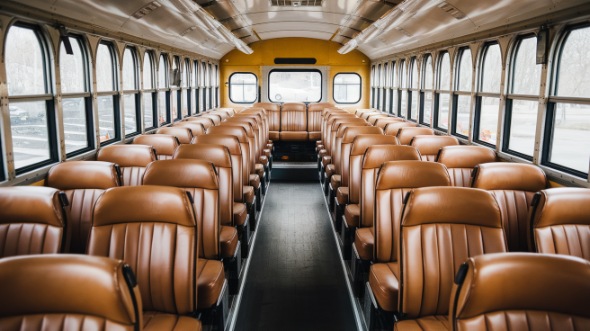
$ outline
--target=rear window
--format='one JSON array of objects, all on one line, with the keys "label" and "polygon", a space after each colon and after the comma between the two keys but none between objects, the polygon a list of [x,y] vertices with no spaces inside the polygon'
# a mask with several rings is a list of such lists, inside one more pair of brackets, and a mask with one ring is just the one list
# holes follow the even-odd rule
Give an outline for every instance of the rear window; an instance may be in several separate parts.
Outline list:
[{"label": "rear window", "polygon": [[269,74],[269,100],[273,102],[319,102],[322,97],[322,73],[318,70],[296,69],[274,69]]}]

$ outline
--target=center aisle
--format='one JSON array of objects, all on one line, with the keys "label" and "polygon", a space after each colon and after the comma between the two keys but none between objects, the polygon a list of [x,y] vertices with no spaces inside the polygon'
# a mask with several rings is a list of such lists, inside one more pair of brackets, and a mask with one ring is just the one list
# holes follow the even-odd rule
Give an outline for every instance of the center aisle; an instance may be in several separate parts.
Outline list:
[{"label": "center aisle", "polygon": [[250,266],[234,330],[356,330],[354,316],[331,227],[320,186],[316,183],[279,183],[273,182],[269,189],[260,223]]}]

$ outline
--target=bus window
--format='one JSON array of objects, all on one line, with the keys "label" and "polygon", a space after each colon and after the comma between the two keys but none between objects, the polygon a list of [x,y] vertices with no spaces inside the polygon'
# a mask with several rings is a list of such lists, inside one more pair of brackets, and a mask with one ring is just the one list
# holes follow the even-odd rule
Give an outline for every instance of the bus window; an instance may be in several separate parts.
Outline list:
[{"label": "bus window", "polygon": [[431,125],[431,120],[433,101],[433,74],[434,76],[432,58],[431,54],[426,54],[423,61],[422,76],[423,77],[422,84],[422,89],[420,95],[421,102],[420,103],[421,107],[420,108],[419,120],[421,124],[429,126]]},{"label": "bus window", "polygon": [[184,66],[182,78],[181,83],[182,93],[181,91],[182,97],[182,117],[186,117],[191,114],[192,98],[192,93],[190,93],[190,88],[192,81],[192,72],[190,66],[190,60],[185,58],[184,62]]},{"label": "bus window", "polygon": [[494,147],[496,144],[498,129],[498,120],[500,104],[500,92],[502,69],[502,59],[500,47],[497,43],[492,43],[484,46],[482,55],[480,58],[482,62],[480,66],[479,83],[479,90],[477,94],[476,102],[474,128],[474,140]]},{"label": "bus window", "polygon": [[118,97],[116,91],[116,61],[114,48],[111,43],[102,41],[99,45],[97,50],[96,71],[97,89],[98,95],[97,99],[98,107],[98,122],[100,133],[100,141],[102,145],[114,142],[120,139],[119,115],[118,102]]},{"label": "bus window", "polygon": [[397,88],[399,84],[398,83],[398,77],[396,69],[396,62],[392,60],[390,67],[390,75],[389,106],[388,112],[391,114],[395,114],[397,112],[398,102],[398,97]]},{"label": "bus window", "polygon": [[4,47],[9,99],[9,111],[12,140],[12,153],[16,174],[20,174],[58,160],[54,106],[49,69],[54,66],[50,63],[49,50],[40,32],[36,27],[25,25],[13,25],[8,31]]},{"label": "bus window", "polygon": [[67,54],[64,44],[60,43],[59,63],[60,61],[60,76],[62,99],[62,112],[64,127],[64,136],[66,152],[69,157],[89,150],[94,147],[93,118],[91,108],[91,104],[89,76],[88,57],[85,45],[82,38],[78,36],[68,36],[73,53]]},{"label": "bus window", "polygon": [[418,61],[414,56],[410,61],[409,65],[410,65],[409,71],[411,76],[409,78],[410,89],[408,95],[408,99],[410,103],[409,108],[408,119],[412,121],[418,121],[419,94],[419,80]]},{"label": "bus window", "polygon": [[586,178],[588,173],[590,154],[590,98],[590,85],[588,81],[590,76],[590,63],[587,56],[590,52],[590,27],[583,26],[570,29],[563,36],[559,45],[559,51],[555,51],[556,57],[554,62],[555,68],[552,79],[552,91],[549,102],[546,123],[546,135],[542,163],[569,173]]},{"label": "bus window", "polygon": [[169,75],[168,70],[169,66],[168,61],[168,56],[165,54],[161,54],[160,57],[158,71],[158,113],[160,126],[171,122],[170,105],[170,100],[168,76]]},{"label": "bus window", "polygon": [[459,50],[456,63],[455,85],[456,89],[453,96],[453,114],[452,133],[460,137],[467,138],[469,134],[470,118],[471,91],[472,85],[472,73],[473,69],[472,64],[472,58],[470,49],[466,47]]},{"label": "bus window", "polygon": [[450,103],[450,86],[451,74],[449,53],[446,51],[439,55],[439,60],[437,74],[437,83],[435,99],[434,122],[434,128],[447,132],[448,126]]},{"label": "bus window", "polygon": [[157,93],[155,88],[154,79],[154,65],[153,52],[147,51],[144,56],[143,67],[143,96],[144,118],[144,130],[156,128],[158,124],[156,120],[157,118],[157,109],[155,105],[156,95]]},{"label": "bus window", "polygon": [[536,39],[533,35],[527,37],[518,39],[513,49],[512,58],[508,82],[509,87],[506,104],[506,111],[504,129],[503,151],[526,159],[532,161],[534,149],[535,137],[537,122],[539,85],[541,72],[541,65],[536,65]]},{"label": "bus window", "polygon": [[335,75],[333,85],[333,98],[336,103],[345,104],[354,104],[359,102],[361,98],[361,78],[358,74],[354,73],[339,73]]},{"label": "bus window", "polygon": [[229,78],[229,97],[231,102],[238,104],[250,104],[256,102],[257,98],[257,88],[258,84],[256,75],[252,73],[233,73]]},{"label": "bus window", "polygon": [[194,95],[194,113],[197,114],[199,113],[201,108],[200,107],[200,76],[199,61],[194,59],[193,64],[193,68],[194,72],[192,76],[193,77],[192,92]]},{"label": "bus window", "polygon": [[134,48],[126,47],[124,52],[122,73],[123,77],[123,101],[124,123],[124,133],[126,137],[128,137],[139,133],[140,129],[138,118],[139,118],[139,106],[138,69],[137,53]]},{"label": "bus window", "polygon": [[181,96],[179,83],[180,77],[180,60],[178,56],[173,56],[171,60],[171,69],[170,73],[174,75],[169,77],[169,95],[168,99],[170,103],[171,121],[175,121],[181,118]]},{"label": "bus window", "polygon": [[317,102],[321,101],[322,95],[322,76],[320,70],[306,69],[273,69],[269,74],[269,98],[271,102]]},{"label": "bus window", "polygon": [[403,117],[407,117],[408,105],[407,100],[408,100],[407,96],[408,92],[408,82],[406,61],[402,60],[400,63],[400,71],[401,81],[399,93],[400,97],[400,105],[398,111],[398,116]]}]

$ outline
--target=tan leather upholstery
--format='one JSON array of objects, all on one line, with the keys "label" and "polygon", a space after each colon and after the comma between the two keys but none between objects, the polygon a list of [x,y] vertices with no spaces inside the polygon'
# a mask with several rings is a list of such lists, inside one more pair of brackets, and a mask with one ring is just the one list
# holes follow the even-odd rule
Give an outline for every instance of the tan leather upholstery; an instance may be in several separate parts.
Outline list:
[{"label": "tan leather upholstery", "polygon": [[329,141],[331,134],[331,127],[333,123],[336,118],[358,118],[353,114],[345,112],[330,112],[325,115],[322,122],[322,139],[325,148],[329,150]]},{"label": "tan leather upholstery", "polygon": [[0,257],[6,257],[20,255],[60,253],[63,249],[65,218],[59,195],[60,191],[53,188],[33,186],[21,186],[19,187],[6,187],[0,188]]},{"label": "tan leather upholstery", "polygon": [[428,316],[413,320],[402,320],[397,322],[394,326],[394,331],[440,331],[451,330],[450,324],[446,315],[436,315],[434,316]]},{"label": "tan leather upholstery", "polygon": [[573,257],[519,253],[513,254],[488,254],[468,259],[463,268],[465,273],[464,280],[454,287],[454,297],[450,299],[453,306],[449,317],[454,330],[503,330],[552,330],[569,331],[590,329],[590,311],[587,306],[590,295],[590,265],[588,261]]},{"label": "tan leather upholstery", "polygon": [[481,146],[468,145],[466,146],[448,146],[441,148],[436,161],[446,165],[451,177],[452,186],[467,187],[471,187],[471,175],[473,168],[479,164],[483,163],[496,162],[496,157],[495,152],[489,148]]},{"label": "tan leather upholstery", "polygon": [[110,162],[119,165],[122,179],[121,182],[123,186],[135,186],[140,185],[145,171],[145,167],[151,162],[156,160],[155,150],[151,146],[128,144],[123,145],[111,145],[100,148],[97,154],[97,160],[100,161]]},{"label": "tan leather upholstery", "polygon": [[257,108],[261,108],[265,109],[268,119],[269,140],[279,140],[279,135],[281,124],[281,118],[280,105],[268,102],[260,102],[254,104],[253,107]]},{"label": "tan leather upholstery", "polygon": [[369,284],[377,302],[378,302],[380,308],[389,312],[393,312],[398,310],[399,284],[399,264],[396,262],[391,262],[387,263],[375,263],[370,267],[369,278]]},{"label": "tan leather upholstery", "polygon": [[202,123],[196,122],[181,121],[174,124],[174,127],[180,127],[187,128],[190,130],[194,141],[194,137],[205,134],[206,130]]},{"label": "tan leather upholstery", "polygon": [[342,138],[340,148],[340,159],[339,157],[340,166],[339,168],[341,176],[341,186],[348,186],[349,182],[349,175],[350,153],[354,139],[360,135],[375,134],[379,135],[384,133],[380,128],[370,126],[366,126],[360,127],[350,126],[352,127],[347,127],[342,130]]},{"label": "tan leather upholstery", "polygon": [[394,117],[379,117],[374,124],[374,126],[381,127],[379,128],[385,129],[386,126],[390,123],[403,122],[403,119]]},{"label": "tan leather upholstery", "polygon": [[457,138],[450,136],[423,135],[419,135],[414,137],[411,141],[410,145],[416,148],[420,153],[423,161],[435,161],[439,152],[441,148],[448,146],[455,146],[460,144]]},{"label": "tan leather upholstery", "polygon": [[374,110],[370,111],[366,111],[356,115],[366,120],[368,120],[369,117],[377,115],[381,115],[385,114],[383,113],[378,110]]},{"label": "tan leather upholstery", "polygon": [[307,130],[309,134],[309,140],[317,140],[321,139],[321,129],[322,111],[326,108],[330,108],[335,106],[331,103],[325,102],[319,103],[312,103],[308,104],[307,109],[308,113],[307,118],[308,122],[308,126]]},{"label": "tan leather upholstery", "polygon": [[106,191],[98,200],[95,206],[88,252],[90,254],[125,260],[132,268],[137,276],[145,311],[182,315],[189,314],[196,311],[197,291],[196,278],[198,246],[199,246],[196,220],[191,200],[185,191],[179,188],[159,186],[115,187]]},{"label": "tan leather upholstery", "polygon": [[151,185],[168,186],[181,188],[190,193],[193,198],[193,207],[195,212],[198,229],[200,246],[199,249],[199,257],[210,259],[219,259],[219,243],[220,230],[219,213],[219,204],[218,179],[213,164],[207,161],[195,159],[176,159],[174,160],[166,160],[156,161],[150,164],[147,168],[144,177],[144,185]]},{"label": "tan leather upholstery", "polygon": [[142,299],[130,268],[120,260],[80,255],[59,255],[35,255],[0,259],[0,292],[3,298],[0,302],[0,329],[6,331],[27,330],[31,331],[54,330],[122,330],[129,331],[140,330],[142,326]]},{"label": "tan leather upholstery", "polygon": [[408,127],[417,127],[418,125],[417,123],[411,122],[392,122],[394,123],[389,123],[385,126],[384,133],[384,134],[388,135],[397,136],[398,132],[401,128]]},{"label": "tan leather upholstery", "polygon": [[546,188],[547,182],[544,172],[539,167],[527,164],[500,162],[479,164],[474,170],[473,187],[491,191],[497,201],[502,213],[503,224],[508,244],[509,251],[528,251],[529,225],[529,213],[532,200],[536,192]]},{"label": "tan leather upholstery", "polygon": [[374,126],[378,119],[385,118],[389,118],[388,114],[380,113],[378,114],[373,114],[367,117],[366,119],[370,124]]},{"label": "tan leather upholstery", "polygon": [[307,124],[307,114],[306,105],[303,103],[283,103],[281,111],[281,121],[280,140],[291,141],[304,141],[308,139]]},{"label": "tan leather upholstery", "polygon": [[401,145],[409,145],[414,137],[418,135],[434,135],[434,131],[432,129],[424,127],[404,127],[400,128],[397,134],[397,137]]},{"label": "tan leather upholstery", "polygon": [[207,118],[211,120],[214,124],[215,126],[219,125],[222,121],[221,115],[216,114],[208,112],[200,115],[198,116],[202,118]]},{"label": "tan leather upholstery", "polygon": [[585,188],[554,188],[539,192],[534,200],[531,223],[532,225],[533,249],[539,253],[552,254],[562,254],[575,256],[590,260],[590,190]]},{"label": "tan leather upholstery", "polygon": [[454,187],[427,187],[412,190],[404,210],[401,224],[400,281],[400,311],[412,318],[435,315],[444,315],[449,313],[449,301],[454,277],[463,261],[470,257],[483,254],[505,252],[507,247],[502,227],[501,213],[497,204],[491,193],[483,190]]},{"label": "tan leather upholstery", "polygon": [[133,140],[133,144],[138,144],[151,146],[155,151],[158,160],[162,160],[171,159],[175,149],[181,144],[176,137],[172,135],[162,134],[149,134],[147,135],[142,135],[138,136]]},{"label": "tan leather upholstery", "polygon": [[193,140],[193,136],[191,128],[176,126],[171,127],[162,127],[156,130],[156,134],[166,134],[174,136],[177,138],[180,144],[190,144]]},{"label": "tan leather upholstery", "polygon": [[89,234],[92,223],[92,212],[95,203],[98,198],[106,189],[119,186],[119,176],[113,163],[97,161],[68,161],[56,165],[50,169],[47,176],[46,185],[63,191],[68,198],[69,204],[65,208],[67,223],[67,229],[66,234],[70,243],[68,251],[74,253],[85,253]]},{"label": "tan leather upholstery", "polygon": [[165,314],[150,312],[144,312],[144,331],[158,331],[162,330],[179,331],[189,330],[190,331],[201,331],[202,329],[201,322],[197,319],[193,317],[169,314]]},{"label": "tan leather upholstery", "polygon": [[183,120],[184,121],[191,123],[198,123],[202,125],[203,125],[204,129],[207,130],[211,127],[214,126],[214,122],[211,119],[203,117],[189,117]]},{"label": "tan leather upholstery", "polygon": [[[264,168],[261,172],[256,166],[258,161],[258,144],[259,130],[255,120],[250,118],[232,118],[232,120],[224,122],[221,126],[240,127],[244,129],[246,133],[248,143],[247,143],[249,159],[249,175],[256,175],[260,178],[256,179],[249,177],[249,185],[253,186],[257,189],[258,185],[253,183],[258,180],[259,182],[264,176]],[[243,149],[245,146],[243,144]]]},{"label": "tan leather upholstery", "polygon": [[213,109],[212,111],[208,112],[208,114],[212,114],[217,115],[221,118],[221,121],[223,121],[227,120],[230,116],[227,112],[223,111],[219,111],[218,109]]}]

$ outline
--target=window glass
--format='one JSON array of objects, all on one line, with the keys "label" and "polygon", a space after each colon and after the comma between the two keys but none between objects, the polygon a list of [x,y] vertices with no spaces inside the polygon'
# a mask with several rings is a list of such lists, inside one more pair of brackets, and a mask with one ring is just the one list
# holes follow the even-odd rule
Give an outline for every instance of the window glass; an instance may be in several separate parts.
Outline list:
[{"label": "window glass", "polygon": [[116,138],[115,124],[114,107],[113,108],[114,101],[114,97],[111,95],[106,95],[104,96],[98,96],[97,100],[98,106],[99,124],[100,138],[100,142],[104,142]]},{"label": "window glass", "polygon": [[538,108],[538,101],[522,100],[511,100],[510,123],[509,131],[508,148],[509,150],[529,156],[533,156]]},{"label": "window glass", "polygon": [[410,63],[411,69],[411,76],[410,78],[411,88],[416,89],[420,88],[419,87],[419,79],[418,68],[418,64],[415,58],[413,58]]},{"label": "window glass", "polygon": [[322,79],[320,71],[314,70],[286,70],[272,70],[269,75],[269,99],[273,102],[320,102],[322,95]]},{"label": "window glass", "polygon": [[459,55],[457,80],[457,90],[461,91],[470,92],[472,84],[472,62],[471,51],[467,48],[463,48],[465,49],[461,49]]},{"label": "window glass", "polygon": [[423,67],[424,76],[423,74],[424,79],[423,86],[424,89],[433,89],[433,75],[432,56],[430,55],[426,55],[424,62],[424,69]]},{"label": "window glass", "polygon": [[144,56],[143,67],[143,86],[144,90],[143,95],[144,119],[144,125],[145,129],[152,128],[156,126],[154,122],[154,112],[153,97],[154,81],[153,64],[153,57],[150,52],[146,52]]},{"label": "window glass", "polygon": [[391,82],[391,86],[394,87],[398,87],[399,85],[398,81],[398,77],[396,69],[396,63],[394,62],[392,62],[391,67],[391,77],[390,75]]},{"label": "window glass", "polygon": [[590,61],[588,61],[590,52],[590,27],[585,27],[572,30],[568,33],[563,44],[562,50],[559,54],[559,62],[556,80],[556,95],[563,97],[573,97],[588,98],[590,95]]},{"label": "window glass", "polygon": [[229,94],[230,100],[234,103],[254,103],[257,98],[257,77],[252,73],[235,73],[230,76],[229,83]]},{"label": "window glass", "polygon": [[144,90],[149,90],[154,88],[153,77],[154,77],[153,72],[153,58],[151,53],[150,52],[146,52],[144,56],[143,67],[143,86]]},{"label": "window glass", "polygon": [[382,71],[382,66],[383,65],[379,64],[376,71],[376,87],[381,87],[382,79],[381,81]]},{"label": "window glass", "polygon": [[590,105],[567,103],[556,103],[554,112],[552,136],[550,140],[550,151],[548,161],[555,164],[561,165],[582,173],[587,174],[589,166],[590,154],[590,122]]},{"label": "window glass", "polygon": [[471,95],[455,95],[455,107],[456,125],[454,129],[454,133],[466,137],[469,135],[470,113],[470,105]]},{"label": "window glass", "polygon": [[101,42],[98,48],[96,69],[97,73],[97,83],[99,87],[99,95],[97,99],[98,106],[98,110],[100,138],[100,142],[106,142],[111,140],[115,140],[119,138],[118,134],[120,130],[117,129],[118,125],[117,120],[117,98],[114,93],[105,94],[104,92],[111,92],[115,91],[115,60],[114,50],[112,44],[105,42]]},{"label": "window glass", "polygon": [[7,34],[5,47],[6,67],[8,83],[8,92],[10,96],[29,95],[35,95],[48,93],[48,89],[47,85],[48,79],[45,67],[46,58],[41,41],[35,30],[26,27],[12,26]]},{"label": "window glass", "polygon": [[499,107],[499,98],[495,97],[481,97],[481,101],[479,121],[479,132],[477,138],[479,140],[490,144],[495,145],[496,141],[496,137],[498,129],[497,126]]},{"label": "window glass", "polygon": [[114,71],[113,55],[111,46],[104,43],[100,43],[97,50],[96,71],[97,86],[98,92],[107,91],[111,91],[115,90]]},{"label": "window glass", "polygon": [[181,82],[183,87],[182,94],[182,116],[184,117],[188,116],[191,112],[192,102],[192,93],[190,93],[190,84],[192,80],[192,72],[190,66],[190,61],[186,58],[184,62],[183,78]]},{"label": "window glass", "polygon": [[444,52],[440,59],[439,72],[438,76],[439,80],[438,85],[440,90],[450,91],[450,58],[448,52]]},{"label": "window glass", "polygon": [[167,83],[167,69],[168,65],[167,64],[167,60],[166,56],[162,54],[160,57],[158,72],[158,87],[161,88],[165,88],[168,86]]},{"label": "window glass", "polygon": [[124,115],[125,113],[124,122],[124,127],[125,131],[124,134],[127,135],[132,134],[138,132],[137,124],[136,111],[136,94],[124,94],[123,100],[124,106]]},{"label": "window glass", "polygon": [[82,50],[81,42],[78,38],[68,37],[72,48],[73,54],[67,54],[63,42],[60,45],[60,65],[61,89],[62,93],[80,93],[88,91],[86,63],[85,55]]},{"label": "window glass", "polygon": [[334,87],[333,85],[334,96],[333,98],[336,103],[356,103],[360,101],[361,95],[361,78],[358,74],[352,73],[337,73],[334,78]]},{"label": "window glass", "polygon": [[448,121],[450,105],[450,95],[446,93],[440,93],[438,96],[437,122],[435,123],[435,127],[445,130],[448,130]]},{"label": "window glass", "polygon": [[484,51],[482,71],[481,75],[482,79],[482,83],[481,90],[483,92],[496,93],[500,93],[500,83],[501,79],[502,67],[501,53],[500,48],[498,44],[491,44],[487,45]]},{"label": "window glass", "polygon": [[450,58],[448,52],[445,52],[440,55],[437,76],[438,80],[437,85],[439,91],[436,96],[435,109],[435,120],[434,127],[444,130],[448,130],[448,120],[450,105],[450,95],[446,91],[450,91]]},{"label": "window glass", "polygon": [[139,132],[138,119],[137,120],[138,112],[138,105],[136,101],[138,96],[137,92],[127,92],[130,91],[135,91],[139,88],[137,86],[138,76],[138,67],[136,54],[134,48],[127,47],[124,52],[123,61],[123,87],[124,123],[124,134],[127,135],[133,134]]},{"label": "window glass", "polygon": [[527,95],[538,95],[539,91],[539,85],[541,73],[541,65],[536,64],[536,37],[528,37],[520,40],[517,47],[517,51],[512,70],[511,85],[511,93]]},{"label": "window glass", "polygon": [[136,78],[137,74],[137,65],[135,55],[133,50],[127,47],[124,52],[123,61],[123,90],[137,90],[137,82]]},{"label": "window glass", "polygon": [[389,63],[385,63],[384,66],[384,87],[389,88],[391,87],[391,74],[389,68]]},{"label": "window glass", "polygon": [[51,138],[48,131],[49,124],[46,115],[46,105],[45,101],[33,101],[29,102],[11,102],[9,107],[14,156],[15,168],[18,169],[48,160],[50,157],[50,146],[49,142]]}]

